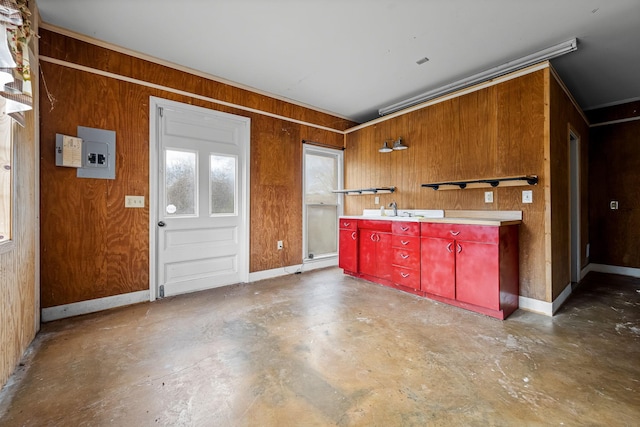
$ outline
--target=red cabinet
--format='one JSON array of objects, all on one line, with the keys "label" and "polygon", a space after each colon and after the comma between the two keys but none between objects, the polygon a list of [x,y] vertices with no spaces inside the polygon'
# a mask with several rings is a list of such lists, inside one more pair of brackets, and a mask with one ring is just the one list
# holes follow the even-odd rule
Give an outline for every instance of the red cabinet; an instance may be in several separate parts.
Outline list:
[{"label": "red cabinet", "polygon": [[518,225],[498,226],[379,220],[340,218],[340,240],[339,265],[348,274],[424,296],[501,319],[505,318],[518,308],[519,289],[518,258]]},{"label": "red cabinet", "polygon": [[421,233],[421,289],[428,296],[438,299],[443,298],[456,305],[502,319],[512,313],[518,306],[518,225],[502,226],[487,226],[423,223]]},{"label": "red cabinet", "polygon": [[359,230],[360,235],[359,246],[359,254],[358,258],[359,264],[359,271],[361,274],[386,280],[391,280],[391,261],[390,257],[391,239],[391,233],[383,228],[370,229],[364,228]]},{"label": "red cabinet", "polygon": [[339,267],[348,272],[354,273],[358,272],[358,237],[357,220],[345,219],[341,218],[339,224]]},{"label": "red cabinet", "polygon": [[392,222],[392,279],[395,284],[415,290],[420,290],[420,224],[416,222]]}]

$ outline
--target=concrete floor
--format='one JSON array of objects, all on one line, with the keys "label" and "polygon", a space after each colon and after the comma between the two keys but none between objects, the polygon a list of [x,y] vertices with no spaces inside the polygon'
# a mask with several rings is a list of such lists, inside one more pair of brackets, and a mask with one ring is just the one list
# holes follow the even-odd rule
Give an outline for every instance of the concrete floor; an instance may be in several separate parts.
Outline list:
[{"label": "concrete floor", "polygon": [[571,425],[636,426],[640,424],[640,279],[591,273],[557,315],[552,318],[519,310],[504,322],[342,275],[339,269],[328,269],[243,285],[232,286],[45,324],[0,397],[0,426],[82,426],[86,425],[149,426],[330,426]]}]

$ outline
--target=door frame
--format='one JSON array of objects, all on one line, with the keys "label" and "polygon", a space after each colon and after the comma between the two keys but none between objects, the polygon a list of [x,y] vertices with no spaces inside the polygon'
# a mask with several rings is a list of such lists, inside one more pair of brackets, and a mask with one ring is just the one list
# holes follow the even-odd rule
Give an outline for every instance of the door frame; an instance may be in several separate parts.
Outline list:
[{"label": "door frame", "polygon": [[238,213],[244,217],[241,223],[244,228],[244,237],[240,240],[239,262],[238,266],[241,282],[245,283],[249,282],[250,248],[250,164],[251,118],[232,114],[157,97],[150,96],[149,101],[149,201],[149,280],[150,302],[158,299],[157,290],[157,237],[159,176],[158,165],[159,158],[158,123],[158,113],[159,107],[170,107],[216,115],[223,118],[244,121],[247,127],[247,131],[242,146],[242,152],[243,160],[239,166],[239,173],[243,181],[242,194],[241,198],[243,209]]},{"label": "door frame", "polygon": [[569,125],[569,208],[570,246],[569,250],[570,268],[570,282],[578,283],[581,279],[581,208],[581,184],[580,180],[581,174],[580,162],[581,156],[581,139],[579,134]]},{"label": "door frame", "polygon": [[307,235],[307,206],[305,202],[306,190],[306,153],[319,153],[320,155],[335,156],[338,160],[338,189],[343,189],[344,183],[344,152],[340,149],[336,148],[322,147],[315,145],[303,143],[302,164],[302,223],[303,227],[302,238],[302,254],[303,264],[330,259],[337,259],[339,252],[339,217],[343,215],[344,211],[344,195],[340,193],[337,196],[336,240],[336,253],[324,254],[318,257],[308,258],[307,249],[308,238]]}]

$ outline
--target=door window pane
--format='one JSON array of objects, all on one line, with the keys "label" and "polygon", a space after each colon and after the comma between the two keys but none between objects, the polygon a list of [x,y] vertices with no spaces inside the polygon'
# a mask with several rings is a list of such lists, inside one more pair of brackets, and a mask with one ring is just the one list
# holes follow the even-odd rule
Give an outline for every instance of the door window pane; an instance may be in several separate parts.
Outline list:
[{"label": "door window pane", "polygon": [[327,156],[312,154],[307,154],[305,158],[305,202],[308,204],[337,204],[337,195],[331,191],[338,189],[338,175],[337,158],[334,156]]},{"label": "door window pane", "polygon": [[221,214],[236,214],[236,209],[237,187],[236,182],[237,160],[236,156],[210,155],[210,215]]},{"label": "door window pane", "polygon": [[337,218],[337,205],[309,205],[307,208],[307,218],[308,238],[307,243],[308,257],[313,258],[319,255],[328,254],[337,252]]},{"label": "door window pane", "polygon": [[197,194],[197,157],[196,153],[183,151],[171,150],[165,150],[165,197],[166,201],[165,214],[169,216],[192,215],[196,215],[197,209],[196,192]]}]

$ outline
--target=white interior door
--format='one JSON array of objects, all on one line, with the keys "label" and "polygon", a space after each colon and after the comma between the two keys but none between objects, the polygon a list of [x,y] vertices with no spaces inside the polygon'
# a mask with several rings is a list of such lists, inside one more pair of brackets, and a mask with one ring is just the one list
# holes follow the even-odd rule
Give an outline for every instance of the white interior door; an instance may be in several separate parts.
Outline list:
[{"label": "white interior door", "polygon": [[155,247],[157,297],[169,296],[248,281],[248,168],[250,119],[242,117],[168,101],[159,101],[156,106],[157,172],[156,214],[154,219],[156,232]]}]

